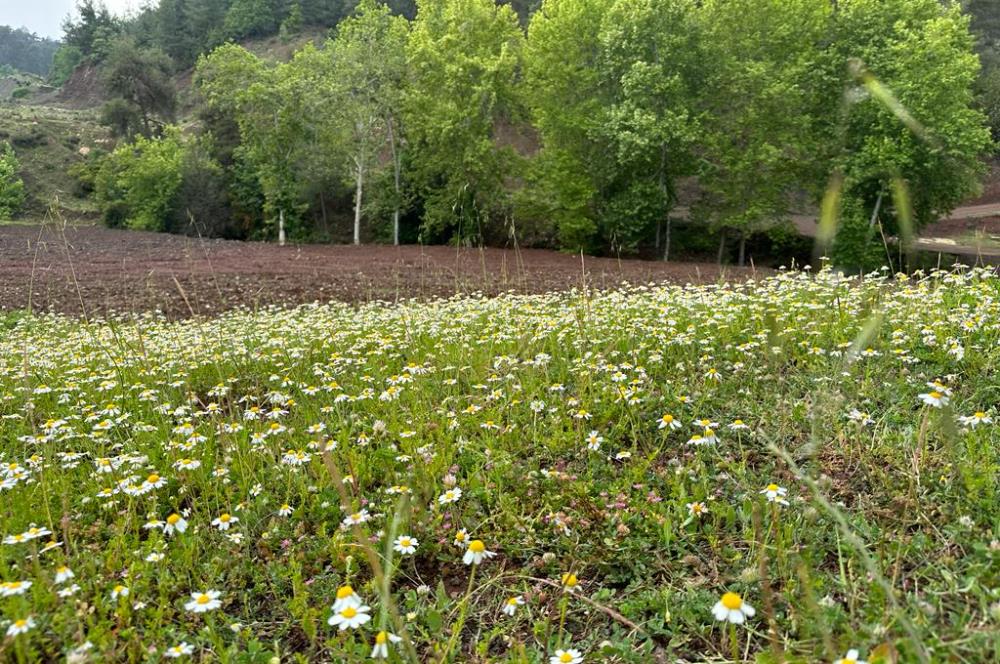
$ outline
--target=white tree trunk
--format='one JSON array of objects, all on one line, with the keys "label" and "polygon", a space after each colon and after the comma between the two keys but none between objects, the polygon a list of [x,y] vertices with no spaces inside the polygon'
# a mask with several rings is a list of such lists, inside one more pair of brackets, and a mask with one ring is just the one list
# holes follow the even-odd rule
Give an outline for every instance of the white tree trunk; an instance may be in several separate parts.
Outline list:
[{"label": "white tree trunk", "polygon": [[355,245],[360,245],[360,231],[362,208],[363,185],[364,175],[363,167],[360,162],[357,164],[356,179],[356,192],[353,241]]},{"label": "white tree trunk", "polygon": [[279,219],[278,240],[279,246],[285,246],[286,242],[286,237],[284,219],[284,212],[282,208],[279,212]]}]

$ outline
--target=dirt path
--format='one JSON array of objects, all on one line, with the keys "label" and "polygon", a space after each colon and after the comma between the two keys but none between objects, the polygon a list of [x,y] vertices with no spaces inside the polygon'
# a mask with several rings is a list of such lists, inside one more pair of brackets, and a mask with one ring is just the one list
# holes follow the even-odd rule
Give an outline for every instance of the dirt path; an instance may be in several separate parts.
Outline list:
[{"label": "dirt path", "polygon": [[754,274],[750,269],[726,268],[723,273],[715,264],[671,263],[573,256],[545,250],[506,251],[409,246],[400,247],[311,245],[280,247],[273,244],[200,239],[89,226],[69,228],[62,233],[53,227],[15,225],[0,227],[0,309],[23,309],[92,315],[105,313],[159,310],[170,316],[208,314],[239,306],[253,307],[332,300],[361,301],[441,296],[459,293],[541,292],[579,287],[583,282],[592,287],[611,287],[626,281],[637,284],[655,281],[692,282],[714,281],[723,276],[741,278]]}]

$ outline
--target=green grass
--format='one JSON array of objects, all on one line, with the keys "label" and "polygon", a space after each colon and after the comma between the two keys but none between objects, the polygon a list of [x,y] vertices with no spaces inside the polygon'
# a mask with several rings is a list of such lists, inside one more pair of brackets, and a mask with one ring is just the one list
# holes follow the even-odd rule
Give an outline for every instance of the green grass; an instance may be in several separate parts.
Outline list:
[{"label": "green grass", "polygon": [[[94,661],[160,661],[168,648],[187,642],[198,661],[364,661],[380,628],[404,637],[389,647],[393,661],[546,662],[560,649],[578,648],[588,662],[833,662],[855,647],[868,662],[984,662],[1000,660],[1000,449],[996,405],[1000,399],[1000,280],[980,270],[899,279],[789,273],[756,283],[366,305],[335,305],[227,314],[217,319],[167,322],[147,315],[88,323],[54,317],[6,319],[0,341],[0,428],[8,481],[0,496],[0,536],[46,528],[53,534],[0,547],[0,575],[5,582],[32,581],[28,591],[0,599],[3,620],[33,619],[30,630],[0,642],[0,661],[50,661],[88,643]],[[342,632],[327,623],[338,588],[348,583],[371,609],[371,622]],[[712,607],[730,591],[758,609],[744,626],[729,628],[714,619]],[[497,554],[476,567],[462,564],[468,545],[455,543],[459,528]],[[185,608],[193,593],[219,590],[221,606],[201,614]],[[945,407],[925,406],[920,397],[938,379],[952,392]],[[691,445],[703,417],[715,423],[715,444]],[[415,554],[401,557],[390,545],[399,534],[419,539]],[[167,535],[163,522],[174,512],[184,514],[188,530]],[[787,489],[787,505],[770,502],[762,492],[771,482]],[[212,525],[224,512],[240,519],[226,532]],[[364,508],[371,520],[350,528],[340,524]],[[992,420],[973,426],[960,419],[979,411]],[[501,611],[511,597],[524,598],[512,617]],[[453,485],[463,491],[456,503],[439,501]],[[561,586],[567,572],[580,579],[571,593]],[[669,412],[682,426],[659,428]],[[704,503],[708,512],[692,516],[691,503]],[[57,583],[63,565],[76,575]]]}]

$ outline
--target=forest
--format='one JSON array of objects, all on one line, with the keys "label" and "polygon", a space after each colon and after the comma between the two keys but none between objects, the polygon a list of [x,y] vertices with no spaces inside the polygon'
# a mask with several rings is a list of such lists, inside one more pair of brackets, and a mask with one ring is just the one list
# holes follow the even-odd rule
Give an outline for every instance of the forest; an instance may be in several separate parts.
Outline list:
[{"label": "forest", "polygon": [[[101,118],[120,140],[114,151],[95,150],[78,173],[82,189],[95,197],[109,226],[239,238],[520,245],[607,254],[668,257],[678,252],[711,251],[705,228],[742,262],[748,240],[780,247],[795,240],[788,218],[835,204],[842,219],[834,252],[845,265],[884,259],[883,243],[872,236],[876,216],[892,237],[927,224],[976,191],[1000,116],[999,10],[990,1],[886,0],[557,0],[500,4],[487,0],[323,2],[319,0],[163,0],[124,20],[90,0],[82,0],[55,58],[52,78],[64,81],[77,66],[100,67],[109,97]],[[314,33],[287,63],[257,56],[240,41],[274,34],[287,41]],[[175,78],[190,70],[195,102],[180,107]]]}]

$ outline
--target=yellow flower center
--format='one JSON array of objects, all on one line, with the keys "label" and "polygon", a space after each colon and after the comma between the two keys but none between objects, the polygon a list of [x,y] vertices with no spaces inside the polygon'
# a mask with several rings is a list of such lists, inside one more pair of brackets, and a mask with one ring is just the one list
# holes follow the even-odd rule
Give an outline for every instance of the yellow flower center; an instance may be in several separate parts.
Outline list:
[{"label": "yellow flower center", "polygon": [[14,624],[17,628],[21,629],[25,628],[27,624],[28,624],[26,619],[17,619]]},{"label": "yellow flower center", "polygon": [[196,601],[199,605],[203,605],[209,603],[211,599],[208,595],[203,593],[199,595]]},{"label": "yellow flower center", "polygon": [[974,417],[978,419],[982,419],[986,417],[985,412],[981,411],[977,411],[974,416]]},{"label": "yellow flower center", "polygon": [[151,484],[157,483],[160,479],[160,476],[156,474],[152,474],[148,476],[147,481]]},{"label": "yellow flower center", "polygon": [[337,590],[336,597],[338,599],[346,599],[354,594],[353,588],[349,585],[344,585]]},{"label": "yellow flower center", "polygon": [[181,518],[179,514],[173,513],[167,517],[167,523],[171,525],[175,525],[179,522]]},{"label": "yellow flower center", "polygon": [[412,541],[408,538],[402,538],[400,541],[401,546],[404,547],[409,547]]},{"label": "yellow flower center", "polygon": [[559,657],[559,661],[563,663],[569,663],[573,661],[573,658],[571,654],[567,652],[563,652]]},{"label": "yellow flower center", "polygon": [[351,619],[357,615],[357,610],[353,606],[349,606],[342,610],[341,614],[344,618]]},{"label": "yellow flower center", "polygon": [[740,419],[738,419],[734,421],[734,424],[738,425],[742,425],[743,423],[744,422]]},{"label": "yellow flower center", "polygon": [[722,596],[721,601],[724,607],[730,610],[736,610],[740,608],[743,602],[741,598],[737,593],[727,592]]},{"label": "yellow flower center", "polygon": [[483,553],[485,550],[485,544],[480,540],[473,540],[469,545],[469,550],[475,553]]},{"label": "yellow flower center", "polygon": [[767,491],[772,492],[776,492],[779,490],[779,486],[777,484],[771,483],[766,488]]},{"label": "yellow flower center", "polygon": [[230,521],[231,517],[228,513],[223,513],[219,518],[220,522],[226,523],[226,522]]},{"label": "yellow flower center", "polygon": [[577,576],[573,573],[566,573],[562,575],[562,581],[564,586],[569,587],[573,587],[577,585],[578,581]]},{"label": "yellow flower center", "polygon": [[931,391],[929,394],[930,397],[934,399],[938,399],[941,397],[941,393],[937,391]]},{"label": "yellow flower center", "polygon": [[508,605],[514,606],[518,604],[517,598],[510,598],[506,601]]},{"label": "yellow flower center", "polygon": [[385,644],[387,640],[387,633],[384,631],[380,631],[376,636],[376,644],[381,645]]},{"label": "yellow flower center", "polygon": [[462,532],[458,532],[456,535],[455,539],[460,542],[465,540],[467,537],[466,533]]},{"label": "yellow flower center", "polygon": [[673,416],[668,414],[663,416],[662,421],[666,423],[669,423],[673,421]]}]

